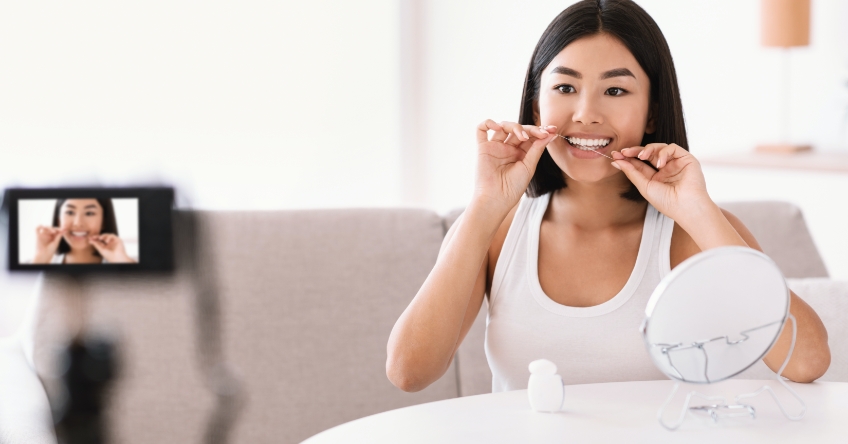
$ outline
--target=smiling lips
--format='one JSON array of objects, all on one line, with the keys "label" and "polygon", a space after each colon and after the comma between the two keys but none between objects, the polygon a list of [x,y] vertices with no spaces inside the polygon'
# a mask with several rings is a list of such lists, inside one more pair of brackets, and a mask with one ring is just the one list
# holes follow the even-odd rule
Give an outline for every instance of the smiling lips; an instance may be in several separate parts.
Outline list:
[{"label": "smiling lips", "polygon": [[560,136],[568,142],[573,146],[581,150],[586,151],[593,151],[604,147],[608,145],[611,141],[611,139],[589,139],[566,136]]}]

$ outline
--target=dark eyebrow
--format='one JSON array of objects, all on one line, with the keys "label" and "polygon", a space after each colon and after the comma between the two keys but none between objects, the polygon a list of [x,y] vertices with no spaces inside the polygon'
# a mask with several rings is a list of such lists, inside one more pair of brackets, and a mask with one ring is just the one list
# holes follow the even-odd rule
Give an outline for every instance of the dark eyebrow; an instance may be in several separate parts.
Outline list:
[{"label": "dark eyebrow", "polygon": [[550,72],[553,74],[558,74],[567,75],[578,79],[582,79],[582,74],[570,68],[565,67],[561,66],[557,66]]},{"label": "dark eyebrow", "polygon": [[615,77],[624,76],[629,76],[635,79],[635,75],[627,68],[618,68],[607,71],[601,75],[601,79],[607,79]]},{"label": "dark eyebrow", "polygon": [[[630,76],[634,78],[636,77],[629,69],[625,68],[617,68],[604,72],[600,77],[602,80],[621,76]],[[570,68],[561,66],[557,66],[550,72],[553,74],[558,74],[567,75],[578,79],[582,79],[582,74]]]},{"label": "dark eyebrow", "polygon": [[87,208],[92,208],[96,209],[98,207],[94,204],[90,204],[86,206],[83,208],[89,209]]}]

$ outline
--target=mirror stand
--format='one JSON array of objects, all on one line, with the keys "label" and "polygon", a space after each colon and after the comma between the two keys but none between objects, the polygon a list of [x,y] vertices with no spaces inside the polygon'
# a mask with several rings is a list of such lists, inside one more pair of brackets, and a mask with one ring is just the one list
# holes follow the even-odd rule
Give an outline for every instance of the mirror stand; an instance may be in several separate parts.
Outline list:
[{"label": "mirror stand", "polygon": [[[692,391],[687,394],[683,407],[676,422],[670,425],[663,420],[663,414],[666,408],[673,398],[679,388],[679,382],[675,384],[669,396],[658,412],[657,418],[660,424],[668,430],[675,430],[681,426],[688,411],[698,411],[709,414],[714,423],[720,419],[725,418],[749,416],[755,420],[756,412],[754,407],[740,402],[741,400],[754,397],[764,392],[768,392],[772,397],[785,417],[791,420],[800,420],[806,414],[806,405],[802,399],[785,381],[781,375],[789,361],[794,350],[797,333],[797,327],[795,317],[790,313],[787,318],[792,320],[792,338],[789,350],[784,362],[776,374],[777,380],[801,403],[801,409],[798,415],[790,415],[771,387],[766,385],[753,392],[739,395],[735,397],[734,404],[729,405],[724,397],[705,395],[696,391]],[[689,407],[693,397],[698,397],[714,403],[712,404]],[[706,376],[706,366],[709,360],[705,360],[705,367],[704,372]],[[704,353],[706,358],[706,350],[699,346]]]}]

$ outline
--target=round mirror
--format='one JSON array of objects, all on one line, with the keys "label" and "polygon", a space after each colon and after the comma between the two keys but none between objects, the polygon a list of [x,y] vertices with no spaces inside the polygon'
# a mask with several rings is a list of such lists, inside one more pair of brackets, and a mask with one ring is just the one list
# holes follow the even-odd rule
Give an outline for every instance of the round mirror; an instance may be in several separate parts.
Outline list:
[{"label": "round mirror", "polygon": [[661,281],[649,300],[641,330],[648,351],[655,365],[670,378],[691,383],[710,383],[724,380],[742,372],[764,357],[775,342],[788,315],[790,296],[783,275],[775,263],[759,251],[742,247],[723,247],[700,253],[683,262]]}]

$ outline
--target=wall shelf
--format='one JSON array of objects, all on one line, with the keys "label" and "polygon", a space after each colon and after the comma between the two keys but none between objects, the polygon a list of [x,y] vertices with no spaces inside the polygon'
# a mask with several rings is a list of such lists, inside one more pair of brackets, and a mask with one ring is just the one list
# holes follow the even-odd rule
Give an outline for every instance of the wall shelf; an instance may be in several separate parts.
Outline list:
[{"label": "wall shelf", "polygon": [[789,154],[763,153],[754,152],[703,157],[698,160],[705,165],[713,165],[743,167],[776,168],[824,172],[848,173],[848,151],[838,152],[822,152],[813,151]]}]

